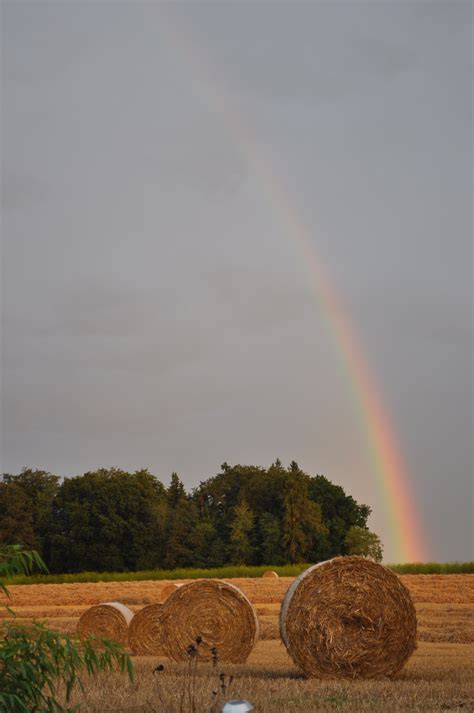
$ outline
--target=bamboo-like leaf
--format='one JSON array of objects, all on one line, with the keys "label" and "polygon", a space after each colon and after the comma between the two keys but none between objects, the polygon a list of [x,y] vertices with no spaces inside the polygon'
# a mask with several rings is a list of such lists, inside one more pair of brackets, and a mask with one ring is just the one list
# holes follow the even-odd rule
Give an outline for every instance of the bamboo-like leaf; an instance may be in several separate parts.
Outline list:
[{"label": "bamboo-like leaf", "polygon": [[[57,683],[64,681],[66,688],[66,703],[70,700],[74,688],[77,684],[83,691],[83,685],[79,675],[83,671],[94,674],[102,670],[109,670],[116,667],[128,673],[129,678],[133,681],[133,667],[130,659],[118,644],[107,640],[98,640],[103,648],[102,653],[96,654],[93,641],[80,642],[76,638],[48,629],[40,623],[23,626],[9,623],[6,637],[0,641],[0,712],[5,713],[29,713],[42,711],[49,713],[70,713],[75,709],[68,707],[64,708],[57,699]],[[10,576],[17,573],[29,573],[34,567],[46,571],[44,563],[36,552],[23,550],[19,545],[0,546],[0,576]],[[0,580],[0,591],[8,595],[8,587]]]}]

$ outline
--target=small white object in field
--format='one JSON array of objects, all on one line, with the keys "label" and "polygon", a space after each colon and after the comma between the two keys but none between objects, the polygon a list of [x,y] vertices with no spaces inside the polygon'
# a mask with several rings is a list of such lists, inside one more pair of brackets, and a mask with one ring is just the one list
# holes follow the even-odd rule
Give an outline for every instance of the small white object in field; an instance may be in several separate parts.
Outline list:
[{"label": "small white object in field", "polygon": [[253,705],[249,702],[245,700],[231,700],[224,704],[223,708],[221,709],[221,713],[248,713],[254,709]]}]

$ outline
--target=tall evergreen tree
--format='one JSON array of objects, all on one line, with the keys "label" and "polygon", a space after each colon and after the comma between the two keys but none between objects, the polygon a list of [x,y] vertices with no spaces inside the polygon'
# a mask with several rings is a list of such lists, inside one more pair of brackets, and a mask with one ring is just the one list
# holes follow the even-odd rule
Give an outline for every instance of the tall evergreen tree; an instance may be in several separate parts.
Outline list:
[{"label": "tall evergreen tree", "polygon": [[245,500],[234,508],[234,517],[231,525],[230,540],[230,556],[232,564],[249,564],[251,560],[253,550],[251,542],[250,535],[254,522],[254,516]]},{"label": "tall evergreen tree", "polygon": [[283,540],[286,550],[287,559],[293,563],[313,560],[316,551],[319,537],[323,537],[328,533],[322,519],[321,506],[309,498],[309,477],[300,470],[296,462],[292,461],[289,467],[289,472],[284,500],[283,531]]},{"label": "tall evergreen tree", "polygon": [[271,513],[266,512],[261,515],[259,520],[259,524],[261,539],[261,552],[260,563],[265,564],[272,565],[282,564],[284,560],[282,530],[279,518]]},{"label": "tall evergreen tree", "polygon": [[224,541],[220,538],[214,524],[209,520],[199,520],[195,526],[191,535],[190,544],[193,554],[193,566],[202,567],[217,567],[225,564],[227,555]]},{"label": "tall evergreen tree", "polygon": [[197,523],[197,516],[196,505],[187,495],[183,484],[176,472],[171,475],[171,482],[167,492],[167,498],[169,510],[166,532],[166,549],[164,559],[164,566],[171,569],[179,567],[194,566],[194,554],[192,538],[194,529]]},{"label": "tall evergreen tree", "polygon": [[288,483],[284,500],[283,531],[283,540],[287,560],[292,563],[300,562],[305,560],[308,547],[308,540],[303,526],[302,515],[307,505],[307,499],[303,483],[300,478],[292,478]]},{"label": "tall evergreen tree", "polygon": [[183,484],[177,473],[173,472],[171,476],[171,481],[169,486],[167,490],[167,497],[168,503],[171,509],[174,509],[182,499],[186,497],[186,492]]},{"label": "tall evergreen tree", "polygon": [[171,569],[179,567],[190,567],[195,565],[195,557],[193,547],[193,535],[197,522],[197,516],[193,502],[184,496],[177,503],[175,508],[171,514],[171,520],[166,545],[166,550],[164,560],[164,566]]}]

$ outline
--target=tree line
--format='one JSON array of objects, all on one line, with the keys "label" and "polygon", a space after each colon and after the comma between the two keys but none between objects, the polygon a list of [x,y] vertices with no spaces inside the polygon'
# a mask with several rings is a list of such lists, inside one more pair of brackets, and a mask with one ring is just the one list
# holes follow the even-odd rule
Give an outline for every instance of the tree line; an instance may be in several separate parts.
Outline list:
[{"label": "tree line", "polygon": [[89,571],[134,571],[158,568],[195,567],[214,567],[229,564],[280,564],[321,561],[337,555],[360,554],[381,560],[382,548],[379,538],[366,527],[371,508],[358,503],[340,487],[321,475],[311,476],[301,470],[295,461],[285,468],[278,459],[268,468],[255,466],[223,464],[218,474],[203,481],[189,493],[178,476],[173,472],[168,488],[146,469],[131,473],[116,468],[99,470],[64,479],[42,470],[24,469],[19,475],[4,474],[0,480],[0,544],[18,543],[39,552],[51,572],[59,573]]}]

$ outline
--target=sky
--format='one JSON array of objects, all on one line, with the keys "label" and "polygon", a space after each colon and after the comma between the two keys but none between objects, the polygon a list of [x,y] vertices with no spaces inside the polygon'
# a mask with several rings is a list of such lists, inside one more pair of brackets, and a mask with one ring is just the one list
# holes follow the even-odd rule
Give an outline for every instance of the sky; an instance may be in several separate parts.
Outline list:
[{"label": "sky", "polygon": [[[467,2],[97,2],[6,2],[2,3],[2,201],[1,468],[10,474],[30,466],[68,477],[101,467],[148,468],[166,483],[176,470],[189,488],[218,472],[222,462],[263,465],[295,459],[306,472],[323,474],[373,510],[368,525],[383,538],[386,561],[396,557],[383,489],[371,456],[363,414],[314,271],[314,261],[322,266],[360,342],[408,472],[410,497],[431,559],[440,561],[473,559],[472,225],[472,4]],[[306,254],[284,215],[288,205],[307,236]]]}]

